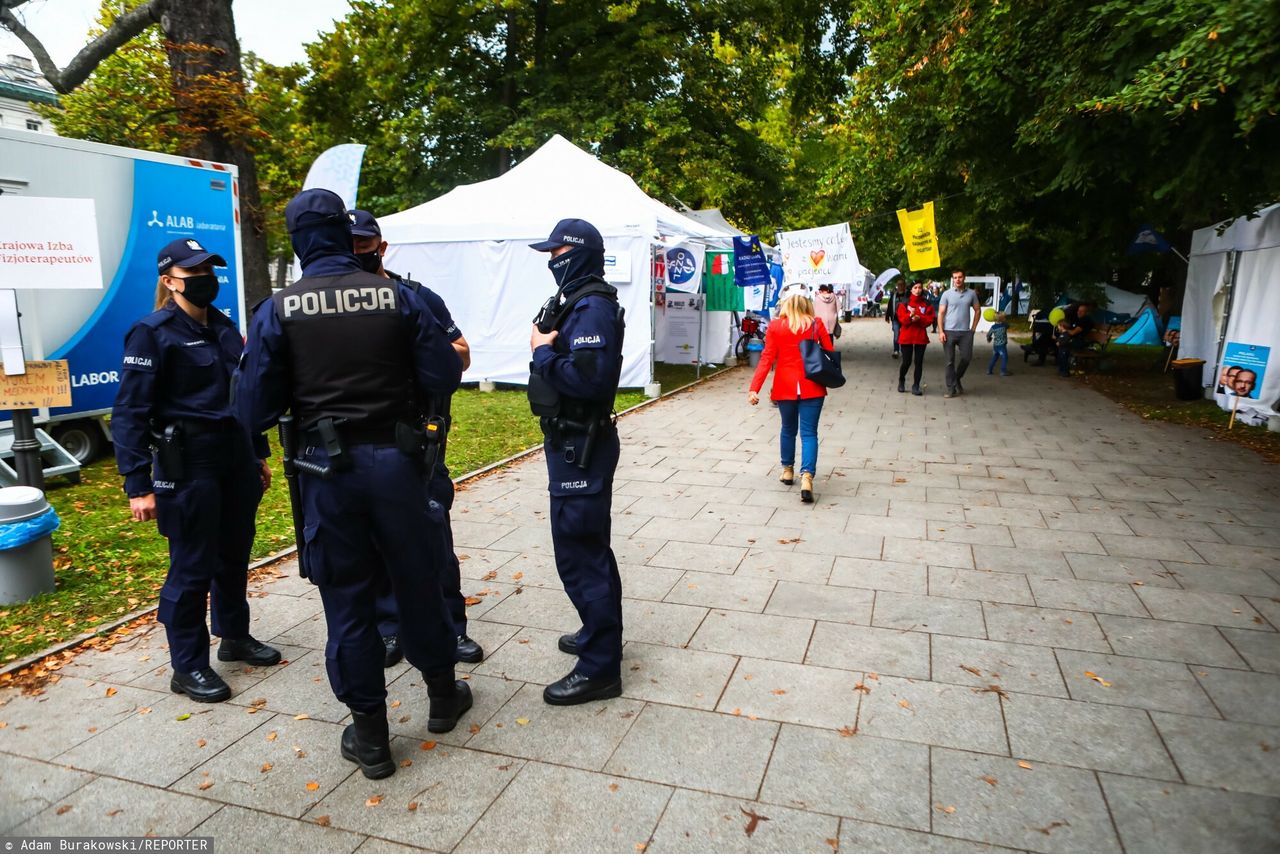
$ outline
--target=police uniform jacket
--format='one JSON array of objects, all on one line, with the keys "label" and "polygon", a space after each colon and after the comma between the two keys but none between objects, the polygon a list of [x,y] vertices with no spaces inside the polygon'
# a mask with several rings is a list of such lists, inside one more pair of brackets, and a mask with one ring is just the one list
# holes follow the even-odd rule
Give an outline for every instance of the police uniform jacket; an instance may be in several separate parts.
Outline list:
[{"label": "police uniform jacket", "polygon": [[[611,409],[620,379],[624,330],[617,301],[601,294],[593,294],[578,300],[558,327],[559,334],[553,344],[540,346],[533,350],[531,368],[559,393],[568,399],[594,403],[603,417]],[[575,290],[596,279],[588,278],[563,291],[565,299],[571,299]]]},{"label": "police uniform jacket", "polygon": [[[131,498],[152,493],[152,433],[178,421],[210,424],[229,423],[233,417],[230,392],[232,376],[243,349],[243,340],[237,327],[220,311],[210,306],[207,325],[202,326],[172,302],[137,322],[126,335],[121,380],[113,409],[111,427],[118,467],[125,480],[124,489]],[[260,433],[252,438],[256,456],[263,460],[270,454],[265,438]]]}]

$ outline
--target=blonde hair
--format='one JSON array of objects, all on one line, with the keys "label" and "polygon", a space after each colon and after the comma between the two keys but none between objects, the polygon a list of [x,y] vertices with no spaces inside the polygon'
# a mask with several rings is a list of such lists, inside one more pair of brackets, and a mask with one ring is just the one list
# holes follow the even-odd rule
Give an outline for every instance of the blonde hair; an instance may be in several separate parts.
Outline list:
[{"label": "blonde hair", "polygon": [[778,313],[779,319],[787,319],[789,328],[794,334],[809,329],[815,319],[813,304],[809,298],[802,294],[794,294],[783,299],[778,306]]},{"label": "blonde hair", "polygon": [[172,292],[163,283],[164,273],[157,280],[154,310],[159,310],[173,301],[173,297]]}]

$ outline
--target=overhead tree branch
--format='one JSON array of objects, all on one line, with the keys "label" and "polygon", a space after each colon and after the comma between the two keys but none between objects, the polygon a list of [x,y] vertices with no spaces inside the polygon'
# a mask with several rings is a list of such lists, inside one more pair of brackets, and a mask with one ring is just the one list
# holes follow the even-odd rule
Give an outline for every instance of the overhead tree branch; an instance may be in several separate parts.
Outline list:
[{"label": "overhead tree branch", "polygon": [[169,0],[150,0],[118,16],[104,32],[83,47],[64,69],[59,69],[40,40],[19,19],[13,10],[29,0],[0,0],[0,25],[12,32],[32,53],[43,75],[58,93],[68,94],[87,79],[101,62],[152,24],[160,22],[161,16],[168,8]]}]

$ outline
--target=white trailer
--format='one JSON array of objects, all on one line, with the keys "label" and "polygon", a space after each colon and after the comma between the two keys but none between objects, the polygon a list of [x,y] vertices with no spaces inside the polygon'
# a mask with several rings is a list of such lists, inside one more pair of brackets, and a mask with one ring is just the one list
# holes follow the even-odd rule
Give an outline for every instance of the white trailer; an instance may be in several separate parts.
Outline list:
[{"label": "white trailer", "polygon": [[[92,199],[95,205],[103,280],[102,291],[24,289],[24,282],[0,282],[0,288],[17,288],[25,359],[67,359],[72,382],[72,406],[40,410],[35,420],[78,462],[88,462],[105,450],[110,437],[104,416],[109,413],[117,389],[125,333],[135,321],[153,310],[157,275],[155,263],[158,250],[175,238],[192,237],[228,260],[228,268],[217,270],[221,287],[218,307],[244,330],[245,316],[237,166],[20,131],[0,129],[0,205],[6,195]],[[0,423],[0,448],[7,447],[11,422]]]}]

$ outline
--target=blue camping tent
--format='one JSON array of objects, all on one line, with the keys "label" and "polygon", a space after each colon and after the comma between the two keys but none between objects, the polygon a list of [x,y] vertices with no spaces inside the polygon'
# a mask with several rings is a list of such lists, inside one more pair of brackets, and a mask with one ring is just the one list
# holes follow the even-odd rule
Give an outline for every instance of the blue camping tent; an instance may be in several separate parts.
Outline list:
[{"label": "blue camping tent", "polygon": [[1112,343],[1119,345],[1140,346],[1158,346],[1162,344],[1161,326],[1157,315],[1154,309],[1149,306],[1139,314],[1137,319],[1127,331]]}]

